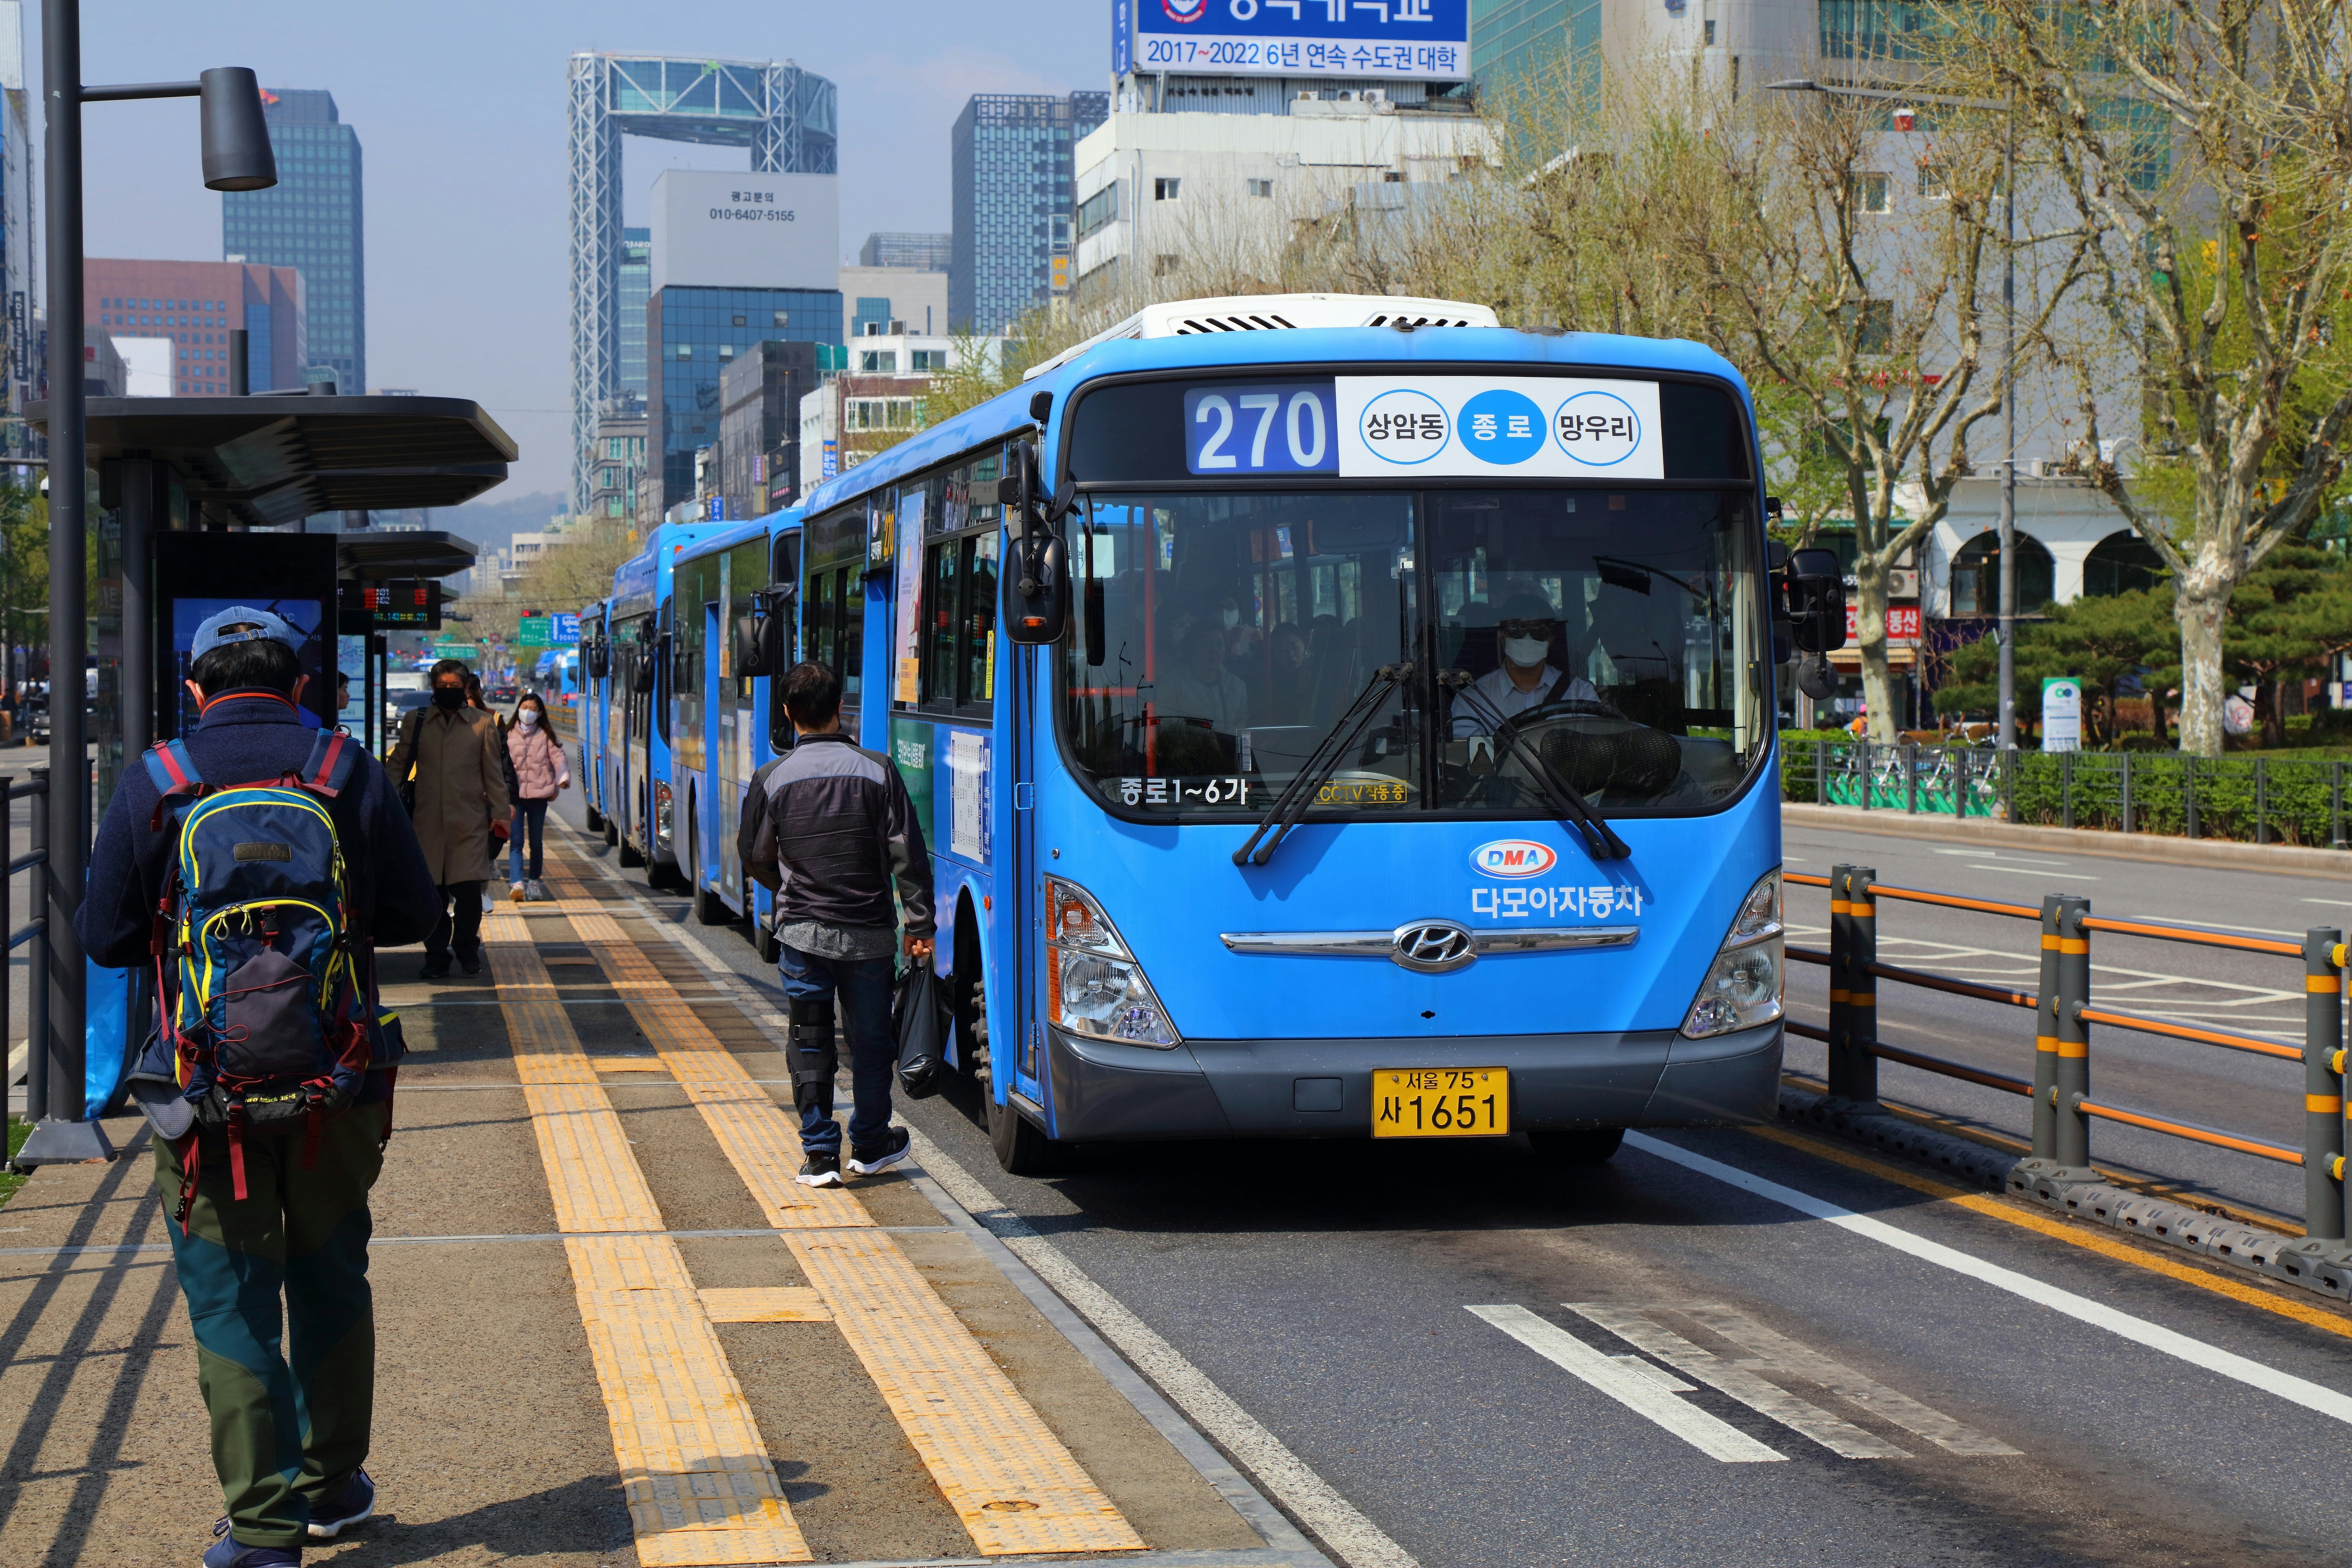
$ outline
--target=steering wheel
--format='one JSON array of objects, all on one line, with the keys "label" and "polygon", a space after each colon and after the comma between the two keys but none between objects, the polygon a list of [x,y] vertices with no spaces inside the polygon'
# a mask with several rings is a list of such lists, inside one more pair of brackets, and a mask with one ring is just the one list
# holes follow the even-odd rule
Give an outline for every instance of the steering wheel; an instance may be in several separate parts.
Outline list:
[{"label": "steering wheel", "polygon": [[1525,731],[1563,719],[1577,718],[1603,719],[1629,724],[1635,722],[1610,703],[1591,699],[1563,699],[1539,704],[1508,718],[1496,730],[1496,740],[1498,752]]}]

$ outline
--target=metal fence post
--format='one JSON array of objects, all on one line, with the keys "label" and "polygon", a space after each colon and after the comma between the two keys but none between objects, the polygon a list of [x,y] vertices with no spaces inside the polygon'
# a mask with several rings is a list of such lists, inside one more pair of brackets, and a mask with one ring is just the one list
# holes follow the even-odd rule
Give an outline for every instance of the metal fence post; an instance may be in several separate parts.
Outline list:
[{"label": "metal fence post", "polygon": [[1817,805],[1827,804],[1826,775],[1829,743],[1826,740],[1817,740],[1814,744],[1815,802]]},{"label": "metal fence post", "polygon": [[2058,994],[2057,963],[2059,945],[2056,894],[2042,896],[2040,931],[2041,962],[2038,983],[2032,1125],[2032,1158],[2042,1161],[2055,1160],[2057,1027],[2055,1023]]},{"label": "metal fence post", "polygon": [[2075,752],[2068,751],[2062,754],[2062,825],[2070,830],[2074,826],[2074,803]]},{"label": "metal fence post", "polygon": [[[14,857],[12,777],[0,774],[0,1058],[13,1063],[13,950],[5,945],[13,930],[13,876],[7,868]],[[27,1091],[25,1109],[28,1120],[38,1113],[30,1076],[35,1054],[33,1037],[27,1036]],[[13,1094],[14,1076],[12,1069],[5,1075],[9,1081],[0,1089]]]},{"label": "metal fence post", "polygon": [[2343,1076],[2338,1058],[2343,1026],[2342,984],[2336,955],[2343,938],[2338,928],[2308,928],[2303,946],[2306,971],[2305,1173],[2305,1237],[2316,1240],[2340,1241],[2347,1236],[2342,1163],[2344,1150]]},{"label": "metal fence post", "polygon": [[1859,761],[1860,806],[1865,811],[1873,808],[1873,794],[1871,772],[1871,743],[1866,735],[1857,739],[1857,753]]},{"label": "metal fence post", "polygon": [[1845,907],[1845,962],[1842,975],[1846,994],[1845,1026],[1837,1055],[1830,1060],[1831,1098],[1874,1106],[1877,1100],[1877,1059],[1868,1049],[1875,1041],[1875,977],[1870,973],[1876,960],[1874,895],[1874,868],[1843,867]]},{"label": "metal fence post", "polygon": [[2199,837],[2199,816],[2196,786],[2196,755],[2183,752],[2180,755],[2182,766],[2182,783],[2184,811],[2185,837],[2193,840]]},{"label": "metal fence post", "polygon": [[2120,805],[2120,831],[2125,834],[2132,832],[2132,753],[2126,750],[2121,753]]},{"label": "metal fence post", "polygon": [[1954,773],[1956,788],[1954,813],[1956,818],[1966,818],[1971,772],[1971,754],[1965,747],[1947,749],[1946,753],[1955,763]]},{"label": "metal fence post", "polygon": [[2017,823],[2016,793],[2016,779],[2018,751],[2013,745],[2002,752],[2000,761],[2000,793],[2005,820],[2013,825]]},{"label": "metal fence post", "polygon": [[2254,765],[2255,793],[2256,842],[2259,846],[2269,843],[2267,814],[2267,784],[2266,759],[2257,756]]},{"label": "metal fence post", "polygon": [[1906,782],[1906,809],[1908,814],[1916,815],[1918,809],[1917,788],[1917,772],[1918,750],[1916,742],[1906,742],[1900,746]]},{"label": "metal fence post", "polygon": [[1853,1026],[1850,973],[1851,929],[1849,886],[1853,868],[1843,864],[1832,865],[1830,876],[1830,970],[1825,1073],[1832,1096],[1838,1092]]},{"label": "metal fence post", "polygon": [[2344,791],[2344,763],[2340,761],[2332,763],[2331,802],[2331,847],[2343,849],[2347,845],[2344,829],[2343,798]]},{"label": "metal fence post", "polygon": [[2057,1030],[2054,1158],[2059,1168],[2050,1175],[2058,1182],[2091,1182],[2100,1179],[2089,1164],[2089,1118],[2080,1108],[2090,1093],[2088,1026],[2079,1014],[2090,1002],[2089,939],[2082,922],[2090,911],[2089,900],[2077,895],[2057,895]]}]

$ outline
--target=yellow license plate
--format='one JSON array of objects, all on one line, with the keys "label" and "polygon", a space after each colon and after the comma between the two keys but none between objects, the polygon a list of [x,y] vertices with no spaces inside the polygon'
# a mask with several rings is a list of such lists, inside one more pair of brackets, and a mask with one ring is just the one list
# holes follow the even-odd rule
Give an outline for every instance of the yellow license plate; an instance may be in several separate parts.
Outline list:
[{"label": "yellow license plate", "polygon": [[1377,1069],[1372,1073],[1373,1131],[1374,1137],[1486,1137],[1507,1135],[1510,1130],[1508,1073],[1503,1068],[1436,1068],[1429,1069]]}]

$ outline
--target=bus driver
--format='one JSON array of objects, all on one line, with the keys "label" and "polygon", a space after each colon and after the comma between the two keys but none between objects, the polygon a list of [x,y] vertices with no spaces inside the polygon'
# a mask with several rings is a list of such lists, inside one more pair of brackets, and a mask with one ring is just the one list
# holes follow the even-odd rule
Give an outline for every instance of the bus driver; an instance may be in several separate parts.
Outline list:
[{"label": "bus driver", "polygon": [[1549,655],[1561,625],[1549,603],[1537,595],[1522,593],[1505,601],[1496,626],[1499,666],[1474,681],[1455,700],[1451,733],[1456,738],[1490,736],[1502,723],[1528,710],[1564,700],[1598,701],[1598,690],[1589,679],[1552,667]]}]

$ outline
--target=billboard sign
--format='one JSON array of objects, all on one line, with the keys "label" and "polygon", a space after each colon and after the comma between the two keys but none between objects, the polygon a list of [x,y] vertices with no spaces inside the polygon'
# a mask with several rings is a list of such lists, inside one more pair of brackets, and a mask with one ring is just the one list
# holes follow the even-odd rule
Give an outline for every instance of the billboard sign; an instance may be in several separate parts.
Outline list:
[{"label": "billboard sign", "polygon": [[551,616],[551,635],[553,642],[559,645],[573,644],[579,642],[581,632],[581,616],[575,613],[557,613]]},{"label": "billboard sign", "polygon": [[520,621],[516,646],[525,647],[546,647],[551,646],[551,616],[523,616]]},{"label": "billboard sign", "polygon": [[1113,0],[1113,75],[1133,72],[1369,79],[1465,79],[1469,76],[1469,0]]},{"label": "billboard sign", "polygon": [[688,286],[734,289],[837,289],[839,280],[838,177],[828,174],[747,173],[669,169],[654,182],[650,287]]}]

